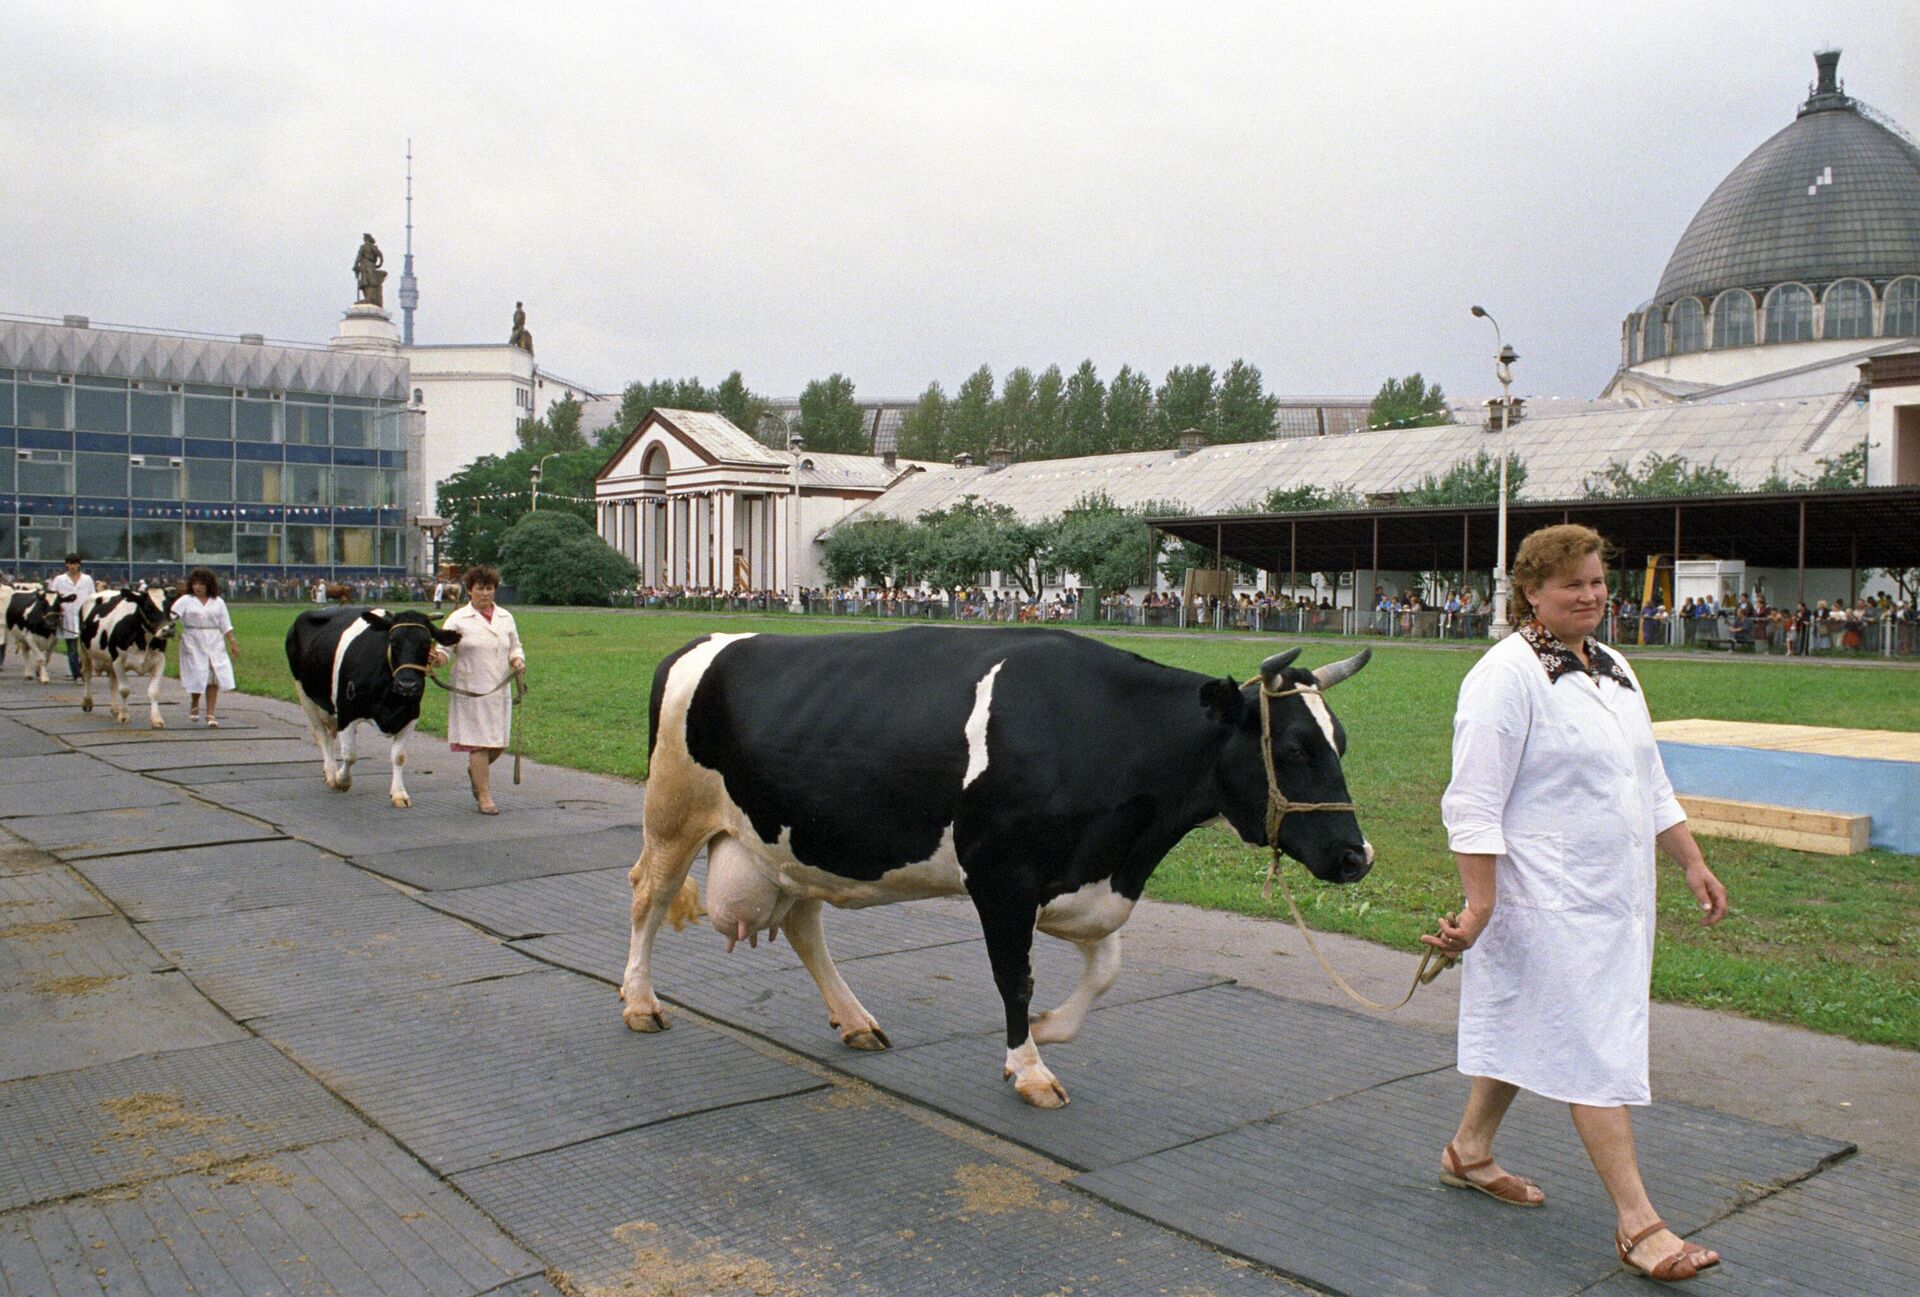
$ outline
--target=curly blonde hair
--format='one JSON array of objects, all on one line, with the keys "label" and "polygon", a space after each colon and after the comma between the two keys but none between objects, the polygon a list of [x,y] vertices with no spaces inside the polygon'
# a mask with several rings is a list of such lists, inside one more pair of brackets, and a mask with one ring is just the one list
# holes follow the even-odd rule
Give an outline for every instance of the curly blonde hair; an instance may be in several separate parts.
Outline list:
[{"label": "curly blonde hair", "polygon": [[1508,621],[1516,625],[1533,617],[1533,608],[1525,592],[1528,588],[1536,588],[1547,580],[1570,571],[1588,555],[1599,554],[1604,565],[1615,551],[1598,531],[1580,524],[1563,524],[1543,528],[1528,535],[1521,543],[1514,559],[1508,608]]}]

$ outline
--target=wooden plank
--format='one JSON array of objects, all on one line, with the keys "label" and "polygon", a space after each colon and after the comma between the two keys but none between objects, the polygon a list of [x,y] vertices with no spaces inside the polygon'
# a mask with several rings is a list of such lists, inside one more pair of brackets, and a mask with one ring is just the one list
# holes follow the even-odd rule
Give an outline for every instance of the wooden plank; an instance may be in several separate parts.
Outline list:
[{"label": "wooden plank", "polygon": [[1729,746],[1892,761],[1920,762],[1920,732],[1892,731],[1686,718],[1657,722],[1653,727],[1657,740],[1708,746]]},{"label": "wooden plank", "polygon": [[1680,793],[1678,799],[1690,818],[1752,825],[1808,833],[1851,837],[1857,826],[1870,827],[1870,816],[1749,802]]},{"label": "wooden plank", "polygon": [[[1838,815],[1683,796],[1679,800],[1689,813],[1689,826],[1694,835],[1754,841],[1806,852],[1831,855],[1853,855],[1869,849],[1870,817]],[[1798,817],[1817,823],[1822,820],[1833,822],[1835,826],[1824,830],[1785,826],[1775,823],[1754,823],[1752,819],[1714,818],[1696,806],[1703,802],[1749,811],[1772,812],[1789,822]]]}]

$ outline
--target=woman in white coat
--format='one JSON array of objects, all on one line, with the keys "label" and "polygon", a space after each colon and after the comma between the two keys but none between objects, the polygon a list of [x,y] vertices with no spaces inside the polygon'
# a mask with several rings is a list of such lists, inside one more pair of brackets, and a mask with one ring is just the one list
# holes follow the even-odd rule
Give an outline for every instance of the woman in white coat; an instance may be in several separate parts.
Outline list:
[{"label": "woman in white coat", "polygon": [[[509,745],[512,720],[512,688],[507,681],[525,668],[525,657],[512,614],[495,603],[500,576],[491,567],[475,566],[464,575],[469,602],[448,615],[442,628],[460,634],[460,642],[452,651],[454,662],[449,681],[455,691],[449,694],[448,738],[451,751],[467,753],[470,782],[480,814],[499,814],[489,788],[490,766]],[[435,649],[435,661],[446,661],[446,655]]]},{"label": "woman in white coat", "polygon": [[1590,528],[1565,524],[1530,534],[1515,555],[1510,619],[1516,631],[1485,654],[1463,681],[1455,723],[1452,779],[1441,806],[1468,903],[1424,941],[1447,953],[1464,952],[1457,1067],[1473,1080],[1465,1113],[1441,1160],[1441,1180],[1515,1206],[1540,1207],[1546,1198],[1534,1183],[1504,1171],[1493,1158],[1493,1137],[1519,1088],[1564,1102],[1617,1211],[1616,1251],[1623,1263],[1660,1281],[1684,1280],[1719,1262],[1717,1253],[1683,1241],[1662,1224],[1640,1179],[1628,1106],[1648,1103],[1648,1014],[1655,919],[1655,847],[1678,863],[1708,925],[1726,915],[1726,891],[1705,863],[1663,770],[1644,696],[1625,660],[1592,638],[1607,604],[1603,538]]},{"label": "woman in white coat", "polygon": [[182,685],[190,695],[189,723],[197,722],[202,712],[202,696],[207,727],[218,728],[216,709],[220,690],[235,688],[230,654],[237,654],[237,637],[215,573],[203,567],[194,569],[187,578],[187,592],[176,599],[169,612],[180,624],[179,672]]}]

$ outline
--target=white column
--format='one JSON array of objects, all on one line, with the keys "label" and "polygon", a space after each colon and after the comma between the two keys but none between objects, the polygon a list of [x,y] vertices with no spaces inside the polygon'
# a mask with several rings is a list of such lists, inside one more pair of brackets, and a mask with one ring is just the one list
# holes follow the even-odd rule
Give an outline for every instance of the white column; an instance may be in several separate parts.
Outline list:
[{"label": "white column", "polygon": [[681,565],[680,533],[678,523],[679,506],[681,502],[674,497],[669,496],[666,501],[666,555],[667,559],[666,584],[671,585],[682,584],[680,577]]}]

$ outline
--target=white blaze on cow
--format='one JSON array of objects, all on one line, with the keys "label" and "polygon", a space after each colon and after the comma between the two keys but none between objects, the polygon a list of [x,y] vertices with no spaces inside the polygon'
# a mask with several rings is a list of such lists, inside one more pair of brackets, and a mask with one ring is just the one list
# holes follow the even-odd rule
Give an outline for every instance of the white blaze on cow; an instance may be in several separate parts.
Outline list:
[{"label": "white blaze on cow", "polygon": [[962,788],[970,786],[986,771],[988,764],[987,734],[990,717],[994,679],[1004,665],[1004,660],[994,665],[976,686],[974,706],[965,725],[965,734],[968,747],[968,765],[962,781]]}]

